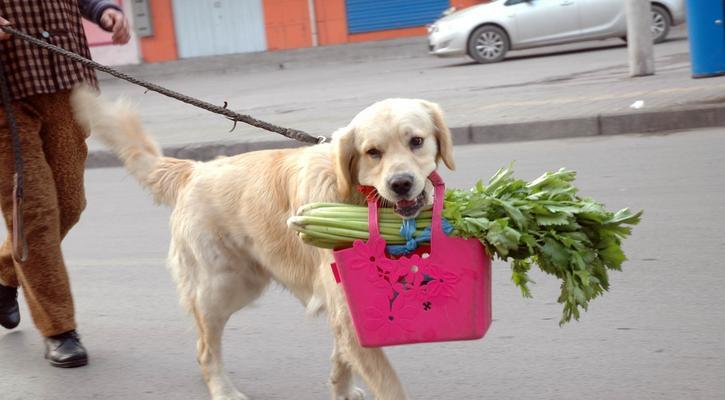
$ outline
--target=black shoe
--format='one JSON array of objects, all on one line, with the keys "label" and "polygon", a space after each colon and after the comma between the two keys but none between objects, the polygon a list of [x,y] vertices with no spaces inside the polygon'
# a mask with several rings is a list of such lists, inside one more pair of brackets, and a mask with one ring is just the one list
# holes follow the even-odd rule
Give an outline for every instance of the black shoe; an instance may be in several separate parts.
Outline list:
[{"label": "black shoe", "polygon": [[12,329],[19,325],[20,320],[20,316],[17,298],[17,288],[5,286],[0,283],[0,325],[7,329]]},{"label": "black shoe", "polygon": [[86,350],[80,341],[80,338],[74,329],[61,334],[45,338],[45,344],[46,350],[45,357],[52,366],[64,368],[71,368],[83,366],[88,363],[88,358]]}]

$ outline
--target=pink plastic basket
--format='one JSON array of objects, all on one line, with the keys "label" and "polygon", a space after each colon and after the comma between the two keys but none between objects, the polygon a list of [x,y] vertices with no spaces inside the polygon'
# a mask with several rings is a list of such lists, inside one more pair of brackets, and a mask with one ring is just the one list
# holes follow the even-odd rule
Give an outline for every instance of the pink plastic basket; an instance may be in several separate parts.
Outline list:
[{"label": "pink plastic basket", "polygon": [[478,339],[484,336],[491,322],[491,263],[483,245],[476,239],[466,239],[447,237],[442,231],[441,212],[443,207],[444,183],[436,171],[429,177],[435,188],[430,249],[423,249],[412,255],[392,258],[385,253],[386,242],[379,235],[377,202],[368,198],[370,239],[366,242],[357,239],[351,248],[334,251],[335,263],[332,267],[337,280],[342,282],[360,344],[365,347],[373,347],[426,342]]}]

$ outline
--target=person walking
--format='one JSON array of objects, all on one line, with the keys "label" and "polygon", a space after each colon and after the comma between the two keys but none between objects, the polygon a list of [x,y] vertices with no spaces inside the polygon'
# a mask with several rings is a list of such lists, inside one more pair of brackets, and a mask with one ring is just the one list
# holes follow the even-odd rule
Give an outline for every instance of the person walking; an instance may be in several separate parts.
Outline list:
[{"label": "person walking", "polygon": [[[22,288],[34,324],[44,338],[46,359],[55,367],[78,367],[88,364],[88,355],[76,331],[75,313],[69,280],[61,250],[61,241],[78,221],[85,206],[84,183],[84,166],[87,154],[86,131],[74,121],[69,92],[77,84],[84,83],[97,87],[97,79],[93,70],[64,57],[35,46],[0,30],[0,58],[12,101],[10,105],[17,121],[23,165],[24,185],[24,228],[27,241],[27,259],[23,262],[14,259],[12,248],[14,156],[8,119],[4,108],[0,108],[0,202],[8,233],[5,241],[0,248],[0,325],[8,329],[14,329],[20,321],[17,299],[18,286]],[[130,40],[129,24],[120,7],[109,0],[55,0],[49,1],[1,0],[0,5],[0,26],[10,25],[23,32],[89,58],[90,54],[81,20],[84,16],[112,34],[113,44],[125,44]]]}]

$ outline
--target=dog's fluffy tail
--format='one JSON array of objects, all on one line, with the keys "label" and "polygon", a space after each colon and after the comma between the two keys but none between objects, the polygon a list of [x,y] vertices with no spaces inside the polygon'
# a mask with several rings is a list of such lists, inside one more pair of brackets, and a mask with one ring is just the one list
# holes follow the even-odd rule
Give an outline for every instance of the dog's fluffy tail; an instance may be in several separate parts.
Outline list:
[{"label": "dog's fluffy tail", "polygon": [[173,205],[180,191],[189,180],[194,168],[194,161],[163,157],[159,146],[144,131],[135,107],[128,100],[121,99],[112,103],[99,98],[96,91],[87,87],[80,87],[73,90],[72,101],[75,118],[79,124],[89,131],[121,159],[129,173],[137,179],[141,184],[152,192],[156,201],[163,204]]}]

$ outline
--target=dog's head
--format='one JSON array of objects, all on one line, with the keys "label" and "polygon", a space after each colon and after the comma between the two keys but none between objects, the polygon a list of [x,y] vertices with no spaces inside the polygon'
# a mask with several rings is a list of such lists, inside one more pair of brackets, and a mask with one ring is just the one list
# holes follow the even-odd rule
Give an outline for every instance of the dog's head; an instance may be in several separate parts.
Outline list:
[{"label": "dog's head", "polygon": [[356,184],[374,186],[381,197],[394,205],[396,213],[406,218],[415,217],[428,202],[430,192],[426,191],[427,176],[436,169],[439,159],[450,169],[454,169],[451,134],[443,119],[442,111],[437,104],[422,100],[410,99],[389,99],[374,104],[359,113],[346,127],[339,130],[332,136],[338,189],[342,198],[348,198]]}]

